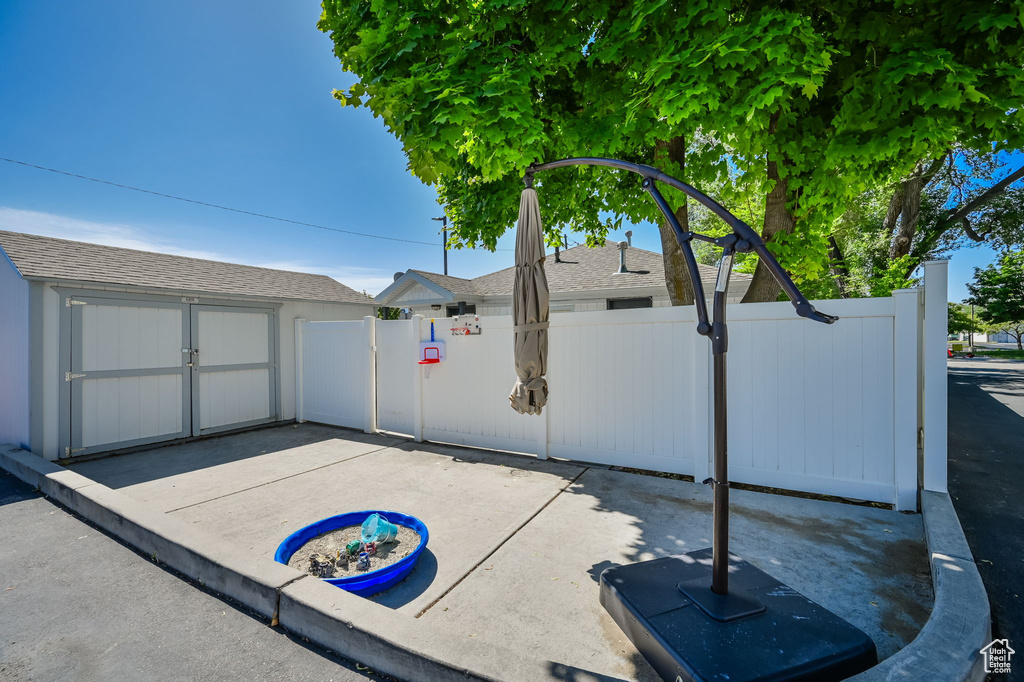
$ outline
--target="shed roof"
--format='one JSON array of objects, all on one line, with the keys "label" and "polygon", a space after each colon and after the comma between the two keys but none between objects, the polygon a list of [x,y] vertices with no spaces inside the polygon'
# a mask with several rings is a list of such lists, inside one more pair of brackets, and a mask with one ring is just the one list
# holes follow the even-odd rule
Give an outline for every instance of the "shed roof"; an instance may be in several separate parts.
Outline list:
[{"label": "shed roof", "polygon": [[327,276],[228,263],[5,231],[0,231],[0,246],[23,276],[30,279],[65,280],[178,291],[191,291],[214,294],[251,296],[278,299],[322,301],[373,305],[372,300]]}]

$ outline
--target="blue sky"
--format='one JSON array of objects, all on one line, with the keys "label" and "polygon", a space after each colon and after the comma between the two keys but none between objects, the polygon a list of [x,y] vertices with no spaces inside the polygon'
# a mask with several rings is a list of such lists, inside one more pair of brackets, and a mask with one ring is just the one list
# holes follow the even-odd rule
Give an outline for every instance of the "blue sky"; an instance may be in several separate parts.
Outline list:
[{"label": "blue sky", "polygon": [[[399,144],[367,110],[343,109],[331,96],[332,89],[349,87],[356,79],[341,70],[328,37],[315,29],[320,10],[317,0],[138,3],[7,0],[0,5],[0,156],[194,199],[336,228],[436,243],[432,246],[378,240],[301,227],[179,202],[0,162],[0,228],[250,264],[323,273],[374,294],[392,281],[392,273],[412,268],[441,272],[442,260],[438,224],[429,219],[442,213],[434,191],[409,174]],[[449,251],[449,274],[471,278],[512,265],[512,252]],[[963,299],[974,268],[992,261],[992,251],[984,247],[955,253],[950,266],[950,301]],[[659,238],[653,228],[637,228],[633,245],[660,252]],[[499,248],[511,249],[512,231],[499,242]]]}]

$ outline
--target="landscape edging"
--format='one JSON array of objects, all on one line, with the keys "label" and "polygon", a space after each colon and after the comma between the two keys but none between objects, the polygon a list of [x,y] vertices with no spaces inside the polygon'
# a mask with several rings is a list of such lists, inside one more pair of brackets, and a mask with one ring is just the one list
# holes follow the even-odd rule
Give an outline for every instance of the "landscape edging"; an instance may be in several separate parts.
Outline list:
[{"label": "landscape edging", "polygon": [[859,682],[876,682],[896,680],[945,680],[960,682],[979,682],[986,677],[980,649],[991,641],[991,616],[987,594],[949,495],[931,491],[921,491],[921,505],[934,593],[933,608],[928,620],[915,639],[902,649],[873,668],[850,679]]}]

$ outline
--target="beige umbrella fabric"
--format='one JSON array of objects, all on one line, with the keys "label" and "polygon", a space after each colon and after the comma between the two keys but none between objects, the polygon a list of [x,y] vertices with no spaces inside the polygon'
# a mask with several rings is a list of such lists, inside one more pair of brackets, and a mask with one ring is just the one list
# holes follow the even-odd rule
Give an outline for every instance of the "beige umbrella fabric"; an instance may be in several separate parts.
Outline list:
[{"label": "beige umbrella fabric", "polygon": [[514,349],[515,367],[518,379],[510,395],[511,407],[521,413],[539,415],[547,401],[548,391],[545,377],[548,346],[549,290],[544,269],[545,251],[538,199],[535,190],[529,188],[522,191],[515,252],[515,273],[513,297]]}]

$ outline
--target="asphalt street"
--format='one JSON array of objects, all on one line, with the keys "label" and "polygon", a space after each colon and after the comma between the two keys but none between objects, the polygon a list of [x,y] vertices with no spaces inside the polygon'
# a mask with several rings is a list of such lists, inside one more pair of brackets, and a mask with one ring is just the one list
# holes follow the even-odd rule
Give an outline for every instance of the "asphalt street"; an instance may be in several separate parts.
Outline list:
[{"label": "asphalt street", "polygon": [[214,680],[347,682],[382,677],[357,670],[355,665],[315,648],[153,563],[30,489],[12,475],[0,471],[0,681]]},{"label": "asphalt street", "polygon": [[[1024,434],[1024,362],[977,358],[950,360],[948,366],[949,432],[949,490],[989,596],[993,617],[994,636],[1008,638],[1011,646],[1019,650],[1024,641],[1024,607],[1021,597],[1024,592]],[[1013,661],[1015,670],[1008,679],[1024,679],[1024,662]]]}]

